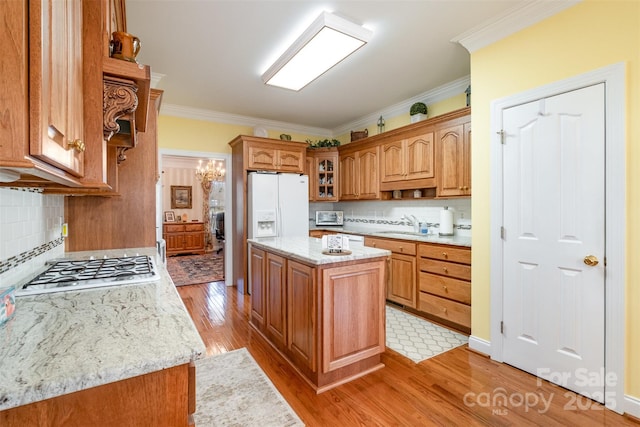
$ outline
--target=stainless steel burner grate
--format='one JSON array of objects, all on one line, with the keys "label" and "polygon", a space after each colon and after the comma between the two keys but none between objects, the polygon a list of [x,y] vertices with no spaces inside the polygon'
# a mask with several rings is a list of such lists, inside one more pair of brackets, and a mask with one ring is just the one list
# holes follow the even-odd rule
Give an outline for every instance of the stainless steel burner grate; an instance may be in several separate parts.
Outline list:
[{"label": "stainless steel burner grate", "polygon": [[159,278],[153,258],[145,255],[138,255],[129,257],[80,260],[56,260],[46,264],[52,264],[48,268],[24,285],[18,294],[26,294],[50,292],[65,290],[60,288],[68,288],[68,290],[84,289],[92,287],[107,286],[111,285],[153,281]]}]

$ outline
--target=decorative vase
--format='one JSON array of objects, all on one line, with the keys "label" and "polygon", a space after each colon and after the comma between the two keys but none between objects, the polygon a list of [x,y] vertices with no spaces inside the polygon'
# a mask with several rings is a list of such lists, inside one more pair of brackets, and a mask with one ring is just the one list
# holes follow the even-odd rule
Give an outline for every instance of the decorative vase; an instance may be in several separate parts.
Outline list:
[{"label": "decorative vase", "polygon": [[411,115],[410,118],[410,123],[412,123],[412,124],[426,119],[427,117],[427,115],[422,113],[416,113],[418,114]]}]

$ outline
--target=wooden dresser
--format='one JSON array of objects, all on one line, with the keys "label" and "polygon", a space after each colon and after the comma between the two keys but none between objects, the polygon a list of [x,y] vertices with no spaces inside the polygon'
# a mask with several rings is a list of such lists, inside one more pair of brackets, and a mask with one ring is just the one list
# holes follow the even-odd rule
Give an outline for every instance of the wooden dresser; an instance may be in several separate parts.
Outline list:
[{"label": "wooden dresser", "polygon": [[200,222],[192,222],[188,223],[163,223],[163,238],[166,242],[166,252],[167,256],[186,253],[201,254],[205,254],[205,234],[204,223]]}]

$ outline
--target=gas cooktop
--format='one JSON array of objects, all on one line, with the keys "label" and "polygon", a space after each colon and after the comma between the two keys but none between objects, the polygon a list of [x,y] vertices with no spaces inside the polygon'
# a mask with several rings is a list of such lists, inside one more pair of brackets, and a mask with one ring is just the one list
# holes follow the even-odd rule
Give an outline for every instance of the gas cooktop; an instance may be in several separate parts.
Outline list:
[{"label": "gas cooktop", "polygon": [[156,280],[160,278],[153,258],[145,255],[82,260],[68,259],[54,260],[47,262],[47,268],[17,290],[16,295],[34,294],[84,289],[135,283],[144,283]]}]

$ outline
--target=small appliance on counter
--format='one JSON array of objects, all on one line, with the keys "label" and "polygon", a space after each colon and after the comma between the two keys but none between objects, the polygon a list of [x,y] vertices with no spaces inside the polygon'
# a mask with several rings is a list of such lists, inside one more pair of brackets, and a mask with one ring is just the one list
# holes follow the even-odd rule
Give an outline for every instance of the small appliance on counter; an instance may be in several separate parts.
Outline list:
[{"label": "small appliance on counter", "polygon": [[344,219],[344,215],[343,211],[332,210],[334,211],[316,211],[316,215],[315,222],[316,226],[329,225],[339,225],[339,226],[343,225]]}]

